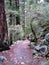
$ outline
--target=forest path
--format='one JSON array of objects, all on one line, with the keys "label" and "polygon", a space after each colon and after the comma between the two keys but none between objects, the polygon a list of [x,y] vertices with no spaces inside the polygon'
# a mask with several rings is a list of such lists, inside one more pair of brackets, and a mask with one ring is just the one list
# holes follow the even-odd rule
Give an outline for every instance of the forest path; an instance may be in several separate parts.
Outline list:
[{"label": "forest path", "polygon": [[45,62],[47,60],[45,58],[39,57],[40,58],[36,57],[33,57],[32,54],[32,49],[29,49],[31,48],[27,45],[31,42],[27,40],[20,40],[22,41],[17,41],[17,44],[16,44],[12,46],[11,46],[10,50],[5,50],[7,51],[0,52],[0,56],[2,56],[6,57],[6,61],[5,59],[4,62],[2,62],[0,61],[1,64],[4,65],[40,65],[41,62]]}]

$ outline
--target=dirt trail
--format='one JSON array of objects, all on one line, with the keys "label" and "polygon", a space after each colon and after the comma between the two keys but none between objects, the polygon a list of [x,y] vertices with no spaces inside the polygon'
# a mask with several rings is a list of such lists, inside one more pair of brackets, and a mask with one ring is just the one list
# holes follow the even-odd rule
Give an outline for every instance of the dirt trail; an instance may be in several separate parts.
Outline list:
[{"label": "dirt trail", "polygon": [[37,58],[36,56],[36,58],[32,56],[32,51],[29,47],[28,44],[31,42],[27,40],[20,40],[22,41],[18,41],[17,44],[16,44],[12,46],[11,46],[10,50],[6,51],[0,52],[0,56],[5,56],[6,58],[7,59],[3,61],[5,62],[0,62],[2,65],[40,65],[41,62],[45,62],[46,60],[46,59],[41,57]]}]

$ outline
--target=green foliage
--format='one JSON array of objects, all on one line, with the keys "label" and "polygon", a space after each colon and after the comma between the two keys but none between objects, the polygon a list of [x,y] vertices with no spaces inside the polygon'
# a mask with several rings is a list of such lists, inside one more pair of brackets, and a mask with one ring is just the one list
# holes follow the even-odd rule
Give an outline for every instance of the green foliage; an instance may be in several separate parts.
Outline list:
[{"label": "green foliage", "polygon": [[49,0],[45,0],[48,2],[49,2]]},{"label": "green foliage", "polygon": [[49,59],[47,61],[49,64]]},{"label": "green foliage", "polygon": [[33,4],[33,0],[30,0],[29,3],[29,5]]},{"label": "green foliage", "polygon": [[28,26],[26,27],[25,28],[25,35],[29,34],[30,32],[31,34],[31,30]]},{"label": "green foliage", "polygon": [[12,13],[12,14],[17,16],[18,14],[19,16],[19,11],[10,9],[6,9],[7,14],[8,13]]},{"label": "green foliage", "polygon": [[[11,13],[15,16],[20,15],[21,16],[20,19],[20,23],[26,27],[23,29],[25,29],[25,33],[24,31],[25,35],[26,35],[30,33],[31,33],[30,24],[30,22],[33,16],[34,18],[35,16],[39,17],[39,21],[38,19],[34,19],[32,25],[36,33],[36,35],[40,35],[39,36],[44,33],[43,32],[44,28],[48,25],[46,24],[49,24],[49,3],[46,2],[49,2],[49,0],[45,0],[48,1],[43,3],[45,4],[42,3],[38,4],[40,3],[35,3],[33,2],[37,0],[26,0],[26,2],[24,3],[24,0],[23,2],[20,0],[19,0],[20,2],[20,11],[17,9],[16,9],[15,5],[16,7],[15,2],[15,0],[12,0],[12,6],[9,5],[9,0],[5,0],[5,7],[6,13],[9,13],[7,14]],[[9,17],[7,17],[8,21],[9,23]],[[17,36],[20,37],[21,37],[21,35]],[[39,15],[37,14],[41,14],[41,16]],[[25,3],[27,3],[26,5]],[[24,10],[25,10],[25,11],[24,12]],[[47,23],[47,21],[48,21],[48,22]],[[25,23],[23,23],[23,22],[24,22]],[[9,25],[9,27],[10,27],[10,26]],[[22,23],[21,23],[21,22],[22,22]]]}]

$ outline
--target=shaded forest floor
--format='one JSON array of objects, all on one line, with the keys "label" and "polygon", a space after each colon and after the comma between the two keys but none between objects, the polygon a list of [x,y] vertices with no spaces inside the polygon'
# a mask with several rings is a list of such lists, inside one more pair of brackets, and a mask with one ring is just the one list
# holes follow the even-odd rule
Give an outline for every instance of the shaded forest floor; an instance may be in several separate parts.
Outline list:
[{"label": "shaded forest floor", "polygon": [[6,60],[5,60],[2,62],[0,61],[1,64],[4,65],[40,65],[41,62],[45,62],[46,60],[45,56],[44,58],[39,56],[32,56],[32,49],[29,49],[31,48],[27,45],[31,42],[27,40],[20,40],[22,41],[17,41],[17,44],[11,46],[10,49],[11,50],[5,50],[7,51],[0,52],[0,56],[5,56]]}]

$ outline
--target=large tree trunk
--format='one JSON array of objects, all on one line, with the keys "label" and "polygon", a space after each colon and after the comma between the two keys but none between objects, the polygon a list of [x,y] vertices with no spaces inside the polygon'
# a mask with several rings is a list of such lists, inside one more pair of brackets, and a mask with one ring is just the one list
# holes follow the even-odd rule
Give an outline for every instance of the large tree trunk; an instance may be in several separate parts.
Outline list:
[{"label": "large tree trunk", "polygon": [[[20,24],[20,18],[18,14],[16,17],[16,25]],[[17,9],[19,10],[19,0],[15,0],[16,8]]]},{"label": "large tree trunk", "polygon": [[8,39],[8,34],[7,25],[5,12],[4,5],[4,0],[0,0],[0,50],[4,50],[9,48]]}]

